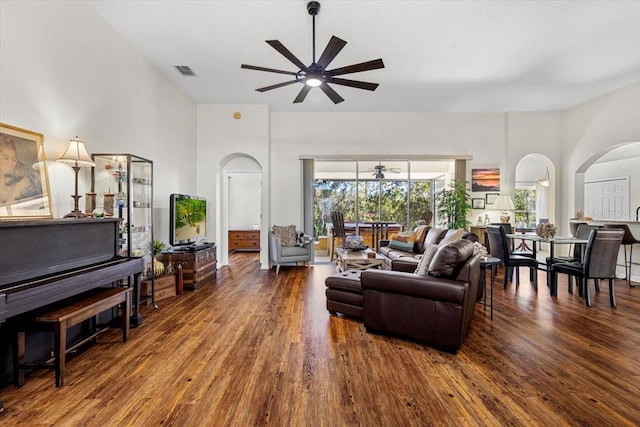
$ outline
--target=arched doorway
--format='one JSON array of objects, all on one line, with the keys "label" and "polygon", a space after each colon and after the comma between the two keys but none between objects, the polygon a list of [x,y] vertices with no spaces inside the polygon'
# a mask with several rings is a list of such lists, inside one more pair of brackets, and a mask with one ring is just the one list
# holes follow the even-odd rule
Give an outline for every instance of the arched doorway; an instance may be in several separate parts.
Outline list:
[{"label": "arched doorway", "polygon": [[[640,170],[637,166],[640,159],[640,142],[627,142],[611,146],[594,155],[585,161],[576,171],[575,186],[575,211],[581,211],[595,219],[613,219],[637,221],[636,214],[640,208]],[[585,184],[601,181],[614,180],[626,177],[628,181],[628,189],[623,196],[628,197],[624,204],[615,214],[611,214],[612,218],[606,218],[608,212],[614,212],[615,210],[606,209],[601,206],[597,208],[601,215],[596,215],[592,212],[587,212],[589,207],[585,199]]]},{"label": "arched doorway", "polygon": [[516,225],[534,226],[538,223],[545,220],[555,224],[555,201],[556,177],[554,165],[547,156],[537,153],[532,153],[522,157],[516,166],[515,175],[515,196],[514,203],[516,207],[515,220]]},{"label": "arched doorway", "polygon": [[263,167],[254,157],[243,153],[235,153],[222,159],[220,164],[221,176],[219,188],[220,197],[219,202],[220,208],[218,214],[220,219],[218,244],[220,248],[220,265],[227,265],[229,258],[229,229],[252,231],[260,230],[260,249],[259,262],[263,268],[268,268],[268,248],[266,235],[267,225],[268,221],[263,214],[266,204],[264,200],[265,194],[263,190]]}]

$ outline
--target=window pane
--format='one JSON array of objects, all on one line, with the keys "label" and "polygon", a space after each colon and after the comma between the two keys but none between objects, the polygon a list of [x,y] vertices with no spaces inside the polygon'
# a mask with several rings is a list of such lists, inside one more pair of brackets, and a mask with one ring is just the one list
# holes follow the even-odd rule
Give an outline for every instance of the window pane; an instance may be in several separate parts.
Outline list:
[{"label": "window pane", "polygon": [[338,210],[343,212],[345,222],[354,222],[356,217],[355,190],[355,181],[337,180],[314,180],[315,199],[316,201],[314,208],[314,227],[315,237],[327,235],[326,224],[331,221],[331,212]]},{"label": "window pane", "polygon": [[409,197],[410,199],[410,216],[409,221],[411,226],[417,225],[425,213],[431,210],[431,181],[429,180],[411,181],[411,189]]},{"label": "window pane", "polygon": [[533,226],[537,223],[536,212],[536,193],[535,189],[527,188],[517,188],[515,191],[515,199],[514,203],[515,207],[515,217],[516,225],[527,226]]}]

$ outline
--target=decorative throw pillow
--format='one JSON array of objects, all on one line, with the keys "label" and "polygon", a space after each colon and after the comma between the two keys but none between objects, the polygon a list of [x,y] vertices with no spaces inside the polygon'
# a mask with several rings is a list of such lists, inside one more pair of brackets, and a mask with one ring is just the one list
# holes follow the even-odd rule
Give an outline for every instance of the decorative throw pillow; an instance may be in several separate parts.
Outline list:
[{"label": "decorative throw pillow", "polygon": [[434,244],[439,243],[440,240],[446,231],[445,229],[439,228],[432,228],[428,230],[424,243],[426,247],[427,244]]},{"label": "decorative throw pillow", "polygon": [[393,237],[390,242],[388,246],[394,249],[396,249],[411,252],[412,253],[415,241],[415,232],[410,231],[408,232],[402,232]]},{"label": "decorative throw pillow", "polygon": [[449,243],[455,241],[462,239],[462,234],[463,236],[464,230],[462,229],[452,229],[447,232],[445,236],[439,243],[440,245],[444,245]]},{"label": "decorative throw pillow", "polygon": [[420,259],[414,274],[421,275],[427,275],[429,266],[433,258],[439,249],[439,245],[435,244],[428,244],[425,248],[423,255]]},{"label": "decorative throw pillow", "polygon": [[401,250],[409,252],[412,252],[414,245],[414,241],[408,242],[404,242],[400,240],[392,239],[389,243],[388,247],[395,249]]},{"label": "decorative throw pillow", "polygon": [[427,225],[418,225],[414,230],[414,231],[416,235],[416,241],[423,242],[430,227]]},{"label": "decorative throw pillow", "polygon": [[428,270],[428,274],[437,277],[452,277],[457,271],[473,254],[474,245],[471,241],[464,239],[459,239],[461,240],[454,241],[440,247],[430,263]]},{"label": "decorative throw pillow", "polygon": [[292,247],[296,245],[296,229],[295,225],[284,226],[280,226],[274,225],[273,228],[273,232],[280,242],[282,246]]},{"label": "decorative throw pillow", "polygon": [[313,239],[309,236],[304,234],[304,232],[297,232],[296,235],[296,246],[300,246],[301,247],[312,242]]},{"label": "decorative throw pillow", "polygon": [[415,242],[417,233],[413,231],[408,231],[406,232],[402,232],[397,234],[394,238],[394,240],[401,241],[401,242],[410,243]]}]

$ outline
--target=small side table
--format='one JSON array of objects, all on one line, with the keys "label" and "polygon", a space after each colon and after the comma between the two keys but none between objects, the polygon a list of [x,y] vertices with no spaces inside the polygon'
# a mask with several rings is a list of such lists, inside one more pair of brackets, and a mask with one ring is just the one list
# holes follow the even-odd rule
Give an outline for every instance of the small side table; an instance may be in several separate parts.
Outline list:
[{"label": "small side table", "polygon": [[491,257],[486,257],[481,259],[480,264],[481,274],[480,278],[481,282],[480,284],[483,288],[484,294],[483,293],[484,307],[485,311],[487,307],[486,278],[486,271],[487,267],[490,267],[490,275],[491,279],[490,290],[490,318],[493,319],[493,288],[497,267],[501,262],[501,258]]}]

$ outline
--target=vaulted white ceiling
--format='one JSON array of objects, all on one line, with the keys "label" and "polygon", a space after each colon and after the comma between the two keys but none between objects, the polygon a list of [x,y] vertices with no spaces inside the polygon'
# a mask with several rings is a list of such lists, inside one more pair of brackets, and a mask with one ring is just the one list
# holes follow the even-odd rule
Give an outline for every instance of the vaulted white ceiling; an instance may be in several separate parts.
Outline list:
[{"label": "vaulted white ceiling", "polygon": [[[90,7],[174,82],[189,98],[198,103],[269,104],[271,111],[376,112],[485,112],[563,110],[640,80],[640,1],[365,1],[323,0],[316,21],[317,58],[333,34],[349,42],[328,68],[335,68],[378,58],[384,59],[385,68],[341,77],[380,83],[375,92],[336,85],[332,87],[346,100],[336,106],[318,89],[313,89],[302,104],[292,103],[301,87],[298,83],[263,93],[255,92],[256,88],[291,80],[291,76],[241,69],[242,63],[297,72],[297,68],[264,41],[276,38],[304,63],[310,64],[312,55],[312,18],[307,12],[305,0],[273,1],[102,1],[90,0]],[[185,78],[174,69],[174,65],[189,65],[198,76]]]}]

